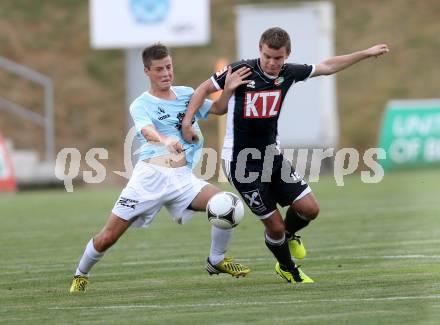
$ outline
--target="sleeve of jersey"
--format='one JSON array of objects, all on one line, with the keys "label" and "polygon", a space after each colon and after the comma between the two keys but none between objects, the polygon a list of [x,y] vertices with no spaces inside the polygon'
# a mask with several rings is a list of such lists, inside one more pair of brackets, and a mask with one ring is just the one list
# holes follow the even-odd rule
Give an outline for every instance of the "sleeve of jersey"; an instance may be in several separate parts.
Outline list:
[{"label": "sleeve of jersey", "polygon": [[295,82],[306,81],[312,74],[315,69],[315,65],[299,64],[292,64],[292,70],[294,75],[295,81]]},{"label": "sleeve of jersey", "polygon": [[[223,67],[223,68],[212,75],[211,80],[217,90],[221,90],[224,89],[225,82],[226,76],[228,72],[228,68],[229,64]],[[236,62],[231,64],[232,70],[233,72],[242,67],[246,65],[246,62],[242,61],[241,61]]]},{"label": "sleeve of jersey", "polygon": [[204,103],[197,112],[196,114],[196,118],[197,120],[202,119],[208,119],[209,112],[213,103],[212,100],[206,99],[204,102]]},{"label": "sleeve of jersey", "polygon": [[217,90],[222,90],[224,87],[227,70],[219,75],[220,71],[211,76],[211,80]]},{"label": "sleeve of jersey", "polygon": [[134,104],[135,105],[130,106],[130,113],[134,123],[137,132],[141,132],[142,128],[148,125],[153,125],[153,123],[151,119],[147,113],[145,107],[142,107],[144,106],[137,104],[138,105]]}]

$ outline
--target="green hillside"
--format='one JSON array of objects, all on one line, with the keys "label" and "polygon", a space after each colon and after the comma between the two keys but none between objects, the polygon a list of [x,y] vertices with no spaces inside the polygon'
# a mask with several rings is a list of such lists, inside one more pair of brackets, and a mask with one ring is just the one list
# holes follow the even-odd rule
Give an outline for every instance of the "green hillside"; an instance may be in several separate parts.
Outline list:
[{"label": "green hillside", "polygon": [[[110,149],[108,164],[116,168],[122,166],[123,140],[125,136],[125,100],[124,59],[123,51],[117,50],[107,51],[90,49],[89,43],[88,0],[46,0],[42,1],[4,0],[0,2],[0,55],[31,67],[53,78],[55,85],[56,144],[58,149],[65,147],[78,147],[84,155],[90,147],[104,147]],[[338,54],[365,48],[377,42],[387,42],[393,52],[377,61],[364,62],[352,69],[342,72],[337,79],[337,92],[341,131],[340,145],[361,149],[376,145],[378,128],[385,103],[390,99],[419,98],[435,98],[440,96],[440,62],[438,54],[440,49],[439,22],[440,2],[436,0],[415,1],[411,0],[363,1],[335,0],[336,16],[336,50]],[[253,1],[211,0],[211,42],[209,46],[173,49],[176,83],[196,86],[211,74],[216,59],[220,56],[235,60],[234,18],[234,5],[249,3],[266,3],[270,1]],[[36,147],[43,153],[43,132],[39,127],[0,111],[0,131],[5,135],[13,138],[17,147]],[[42,108],[42,89],[0,71],[0,95],[41,112]],[[216,120],[212,119],[204,128],[208,146],[215,147]],[[290,3],[296,1],[276,1]]]}]

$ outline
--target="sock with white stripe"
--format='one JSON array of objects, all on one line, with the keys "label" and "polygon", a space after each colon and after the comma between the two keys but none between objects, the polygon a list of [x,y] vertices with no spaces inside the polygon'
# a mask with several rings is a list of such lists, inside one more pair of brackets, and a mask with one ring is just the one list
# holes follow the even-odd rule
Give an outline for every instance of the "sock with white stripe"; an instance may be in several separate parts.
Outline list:
[{"label": "sock with white stripe", "polygon": [[302,229],[307,226],[310,222],[310,220],[296,212],[292,207],[289,207],[286,213],[286,216],[284,220],[285,227],[287,236],[289,237],[293,236],[296,232]]},{"label": "sock with white stripe", "polygon": [[295,268],[295,264],[292,259],[291,256],[288,245],[288,241],[286,240],[284,234],[282,239],[272,239],[266,232],[265,237],[265,241],[266,245],[275,257],[279,263],[282,269],[287,270]]},{"label": "sock with white stripe", "polygon": [[211,247],[210,249],[209,260],[213,266],[219,263],[224,259],[226,251],[229,245],[229,243],[233,233],[233,229],[222,229],[212,226],[211,229]]},{"label": "sock with white stripe", "polygon": [[104,256],[104,252],[98,252],[95,248],[93,244],[93,237],[88,243],[81,259],[76,270],[75,275],[83,275],[87,276],[92,267]]}]

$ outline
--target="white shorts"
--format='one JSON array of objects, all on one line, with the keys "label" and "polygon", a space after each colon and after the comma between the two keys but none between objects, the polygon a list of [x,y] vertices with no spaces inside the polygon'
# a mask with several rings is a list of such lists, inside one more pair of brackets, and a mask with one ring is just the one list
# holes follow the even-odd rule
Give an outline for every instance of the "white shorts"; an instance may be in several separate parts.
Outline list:
[{"label": "white shorts", "polygon": [[132,226],[137,227],[148,227],[164,205],[170,213],[173,219],[178,223],[182,224],[189,220],[195,211],[187,209],[191,203],[204,186],[210,184],[197,178],[189,167],[169,168],[147,163],[143,161],[139,161],[134,168],[132,176],[126,186],[122,191],[112,211],[112,213],[125,220],[137,219],[133,222]]}]

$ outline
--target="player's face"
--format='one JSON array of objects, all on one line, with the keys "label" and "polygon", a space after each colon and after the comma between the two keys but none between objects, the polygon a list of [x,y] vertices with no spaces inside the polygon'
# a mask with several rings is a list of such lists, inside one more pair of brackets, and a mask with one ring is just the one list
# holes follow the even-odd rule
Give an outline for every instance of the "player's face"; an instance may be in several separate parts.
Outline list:
[{"label": "player's face", "polygon": [[165,58],[157,60],[152,60],[149,68],[145,68],[144,70],[147,75],[150,79],[151,87],[161,90],[167,90],[171,87],[174,78],[172,60],[170,56],[165,57]]},{"label": "player's face", "polygon": [[260,49],[260,63],[262,68],[264,72],[272,76],[277,76],[280,72],[285,60],[289,57],[286,49],[284,46],[279,49],[274,49],[269,47],[263,43]]}]

